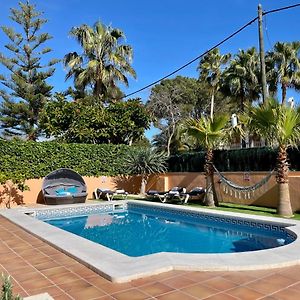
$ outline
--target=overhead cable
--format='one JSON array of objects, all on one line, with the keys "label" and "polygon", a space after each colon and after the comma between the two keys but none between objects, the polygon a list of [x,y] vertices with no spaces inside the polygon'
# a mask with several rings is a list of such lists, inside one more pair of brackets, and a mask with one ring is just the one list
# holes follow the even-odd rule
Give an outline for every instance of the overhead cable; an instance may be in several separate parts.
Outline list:
[{"label": "overhead cable", "polygon": [[202,54],[191,60],[187,63],[161,78],[136,91],[126,95],[122,98],[125,98],[142,91],[152,86],[169,77],[173,75],[179,71],[183,69],[194,62],[202,57],[211,51],[215,48],[219,47],[221,45],[231,38],[236,35],[254,22],[259,18],[257,17],[255,17],[247,23],[241,27],[233,33],[228,36],[218,43],[213,46],[209,49],[202,53]]},{"label": "overhead cable", "polygon": [[[191,64],[201,58],[214,49],[218,47],[242,31],[247,27],[249,26],[259,18],[255,17],[248,22],[242,26],[237,30],[228,36],[218,43],[213,46],[209,49],[180,67],[170,73],[159,79],[131,93],[127,94],[120,99],[122,99],[126,98],[142,91],[152,86],[173,75]],[[276,9],[270,10],[262,13],[265,15],[285,10],[293,8],[298,7],[300,6],[300,3],[292,5],[283,7]]]},{"label": "overhead cable", "polygon": [[288,6],[283,7],[276,9],[271,10],[264,12],[263,11],[263,15],[267,15],[268,14],[277,12],[293,8],[298,7],[300,6],[300,3],[296,4]]}]

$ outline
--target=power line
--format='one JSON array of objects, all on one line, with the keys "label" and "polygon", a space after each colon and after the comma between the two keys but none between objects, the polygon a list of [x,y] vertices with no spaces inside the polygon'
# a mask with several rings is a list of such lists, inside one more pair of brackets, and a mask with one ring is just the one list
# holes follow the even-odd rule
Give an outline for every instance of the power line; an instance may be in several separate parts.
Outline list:
[{"label": "power line", "polygon": [[236,35],[248,26],[250,25],[257,20],[258,17],[256,17],[254,18],[244,25],[237,30],[235,32],[228,36],[220,42],[216,44],[212,47],[204,52],[202,54],[191,60],[189,62],[178,68],[172,72],[150,84],[136,91],[126,95],[122,98],[125,98],[144,90],[152,86],[169,77],[173,75],[184,68],[191,64],[205,55],[211,51],[215,48],[221,45],[225,42],[231,38]]},{"label": "power line", "polygon": [[272,45],[269,35],[267,23],[267,19],[266,15],[272,13],[278,12],[284,10],[290,9],[292,8],[299,7],[300,5],[300,3],[292,5],[284,7],[283,7],[276,9],[271,10],[264,12],[263,13],[264,18],[265,22],[265,31],[267,38],[269,44],[272,49]]},{"label": "power line", "polygon": [[296,4],[288,6],[283,7],[276,9],[271,10],[264,12],[263,11],[263,15],[267,15],[268,14],[277,12],[293,8],[298,7],[300,6],[300,3]]},{"label": "power line", "polygon": [[[218,47],[242,31],[247,27],[249,26],[259,18],[255,17],[248,22],[242,26],[237,30],[225,38],[221,41],[210,48],[195,58],[178,68],[172,72],[157,80],[133,92],[126,95],[121,98],[122,99],[126,98],[142,91],[152,86],[173,75],[188,66],[208,53],[214,49]],[[273,13],[293,8],[298,7],[300,6],[300,3],[289,6],[287,6],[276,9],[271,10],[264,12],[263,11],[263,16]]]}]

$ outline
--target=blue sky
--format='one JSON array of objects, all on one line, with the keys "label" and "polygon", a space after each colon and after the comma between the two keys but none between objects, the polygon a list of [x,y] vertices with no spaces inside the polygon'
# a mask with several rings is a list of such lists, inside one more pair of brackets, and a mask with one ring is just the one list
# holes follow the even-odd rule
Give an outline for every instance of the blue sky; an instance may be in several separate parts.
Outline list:
[{"label": "blue sky", "polygon": [[[54,37],[48,44],[53,50],[48,56],[52,58],[61,58],[67,53],[73,51],[80,51],[76,41],[67,36],[72,26],[78,26],[84,23],[92,25],[98,20],[123,30],[127,38],[127,42],[134,48],[134,57],[133,66],[137,73],[137,80],[130,80],[130,88],[122,87],[123,91],[128,94],[166,75],[203,52],[248,21],[257,15],[257,4],[261,3],[265,11],[279,7],[295,4],[297,0],[292,1],[286,0],[260,0],[216,0],[212,1],[200,0],[181,1],[177,0],[154,0],[148,1],[126,0],[103,1],[95,0],[32,0],[31,3],[36,4],[38,10],[44,12],[44,16],[49,22],[42,28]],[[266,16],[265,22],[267,33],[265,30],[265,47],[267,51],[277,41],[291,41],[300,40],[299,26],[300,14],[300,7]],[[246,49],[253,46],[258,47],[257,24],[256,22],[237,36],[227,42],[220,48],[222,52],[236,53],[240,49]],[[54,91],[61,91],[72,85],[72,81],[64,82],[65,71],[60,63],[50,82],[54,87]],[[9,7],[17,7],[18,0],[1,1],[0,19],[1,25],[10,25],[9,14]],[[196,62],[177,74],[184,76],[197,77]],[[4,51],[2,46],[8,41],[1,31],[0,36],[0,51]],[[149,94],[149,89],[136,95],[146,101]],[[288,96],[293,96],[300,103],[300,94],[289,91]],[[4,69],[0,66],[0,73],[4,73]],[[152,136],[153,129],[147,135]]]}]

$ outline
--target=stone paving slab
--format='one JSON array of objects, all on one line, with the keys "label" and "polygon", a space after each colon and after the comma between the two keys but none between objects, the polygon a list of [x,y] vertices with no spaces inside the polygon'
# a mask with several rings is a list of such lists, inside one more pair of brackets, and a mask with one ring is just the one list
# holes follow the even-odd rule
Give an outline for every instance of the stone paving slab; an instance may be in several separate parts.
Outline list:
[{"label": "stone paving slab", "polygon": [[141,278],[127,283],[113,283],[99,275],[85,266],[30,234],[11,222],[0,216],[0,272],[11,275],[14,294],[19,294],[23,297],[44,293],[48,293],[54,300],[72,299],[85,300],[100,299],[104,300],[109,299],[158,299],[162,300],[193,299],[219,299],[223,300],[238,299],[293,299],[300,299],[300,266],[293,266],[285,268],[234,272],[220,271],[211,272],[187,271],[172,271],[153,276]]}]

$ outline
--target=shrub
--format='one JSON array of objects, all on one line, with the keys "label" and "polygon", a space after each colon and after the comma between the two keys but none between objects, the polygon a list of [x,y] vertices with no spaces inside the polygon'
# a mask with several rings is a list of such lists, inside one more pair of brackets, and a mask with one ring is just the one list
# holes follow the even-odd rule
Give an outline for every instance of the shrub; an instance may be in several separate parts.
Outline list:
[{"label": "shrub", "polygon": [[0,300],[22,300],[22,298],[18,295],[14,296],[12,290],[13,286],[10,279],[10,276],[5,276],[7,275],[2,274],[2,287],[1,296]]}]

